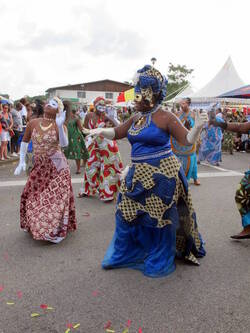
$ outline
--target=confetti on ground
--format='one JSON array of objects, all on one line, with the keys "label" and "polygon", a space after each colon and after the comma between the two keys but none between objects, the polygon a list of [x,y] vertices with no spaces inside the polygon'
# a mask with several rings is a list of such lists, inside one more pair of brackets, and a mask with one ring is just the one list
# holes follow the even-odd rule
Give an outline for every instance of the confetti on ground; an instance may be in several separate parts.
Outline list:
[{"label": "confetti on ground", "polygon": [[80,323],[79,323],[75,325],[74,324],[73,328],[76,329],[80,327]]},{"label": "confetti on ground", "polygon": [[16,303],[12,302],[6,302],[7,305],[14,305]]},{"label": "confetti on ground", "polygon": [[124,329],[122,333],[128,333],[129,331],[129,329],[127,328],[125,329]]},{"label": "confetti on ground", "polygon": [[73,324],[71,323],[67,323],[66,327],[70,329],[71,328],[73,328]]},{"label": "confetti on ground", "polygon": [[109,333],[115,333],[115,330],[111,329],[106,329],[106,332]]},{"label": "confetti on ground", "polygon": [[111,327],[111,321],[109,321],[105,324],[104,329],[107,329]]},{"label": "confetti on ground", "polygon": [[53,310],[55,308],[51,307],[49,307],[48,305],[47,310]]},{"label": "confetti on ground", "polygon": [[140,326],[138,333],[142,333],[142,328]]},{"label": "confetti on ground", "polygon": [[95,297],[99,295],[101,293],[97,290],[96,290],[94,291],[93,291],[92,295]]},{"label": "confetti on ground", "polygon": [[19,299],[22,298],[23,295],[21,291],[18,291],[17,294],[17,296]]},{"label": "confetti on ground", "polygon": [[127,327],[130,327],[131,325],[131,320],[128,320],[127,325]]},{"label": "confetti on ground", "polygon": [[0,287],[0,292],[2,292],[4,288],[1,284]]},{"label": "confetti on ground", "polygon": [[41,315],[38,313],[32,313],[31,315],[32,319],[33,317],[37,317]]},{"label": "confetti on ground", "polygon": [[65,333],[69,333],[70,332],[70,328],[68,328],[65,332]]},{"label": "confetti on ground", "polygon": [[87,217],[91,216],[90,215],[90,213],[86,212],[82,214],[82,216]]},{"label": "confetti on ground", "polygon": [[4,253],[4,259],[7,261],[9,257],[8,258],[8,253]]}]

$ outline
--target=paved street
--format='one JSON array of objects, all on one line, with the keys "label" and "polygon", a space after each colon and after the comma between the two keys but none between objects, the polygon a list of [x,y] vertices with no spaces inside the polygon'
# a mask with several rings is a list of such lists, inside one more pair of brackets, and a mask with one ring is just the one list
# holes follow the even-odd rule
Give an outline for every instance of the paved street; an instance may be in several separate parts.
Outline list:
[{"label": "paved street", "polygon": [[[198,187],[191,186],[194,205],[196,209],[200,231],[206,242],[207,256],[201,260],[201,266],[197,267],[178,261],[176,271],[167,278],[153,279],[145,277],[140,272],[127,269],[105,271],[101,269],[101,261],[113,234],[115,205],[102,203],[95,199],[76,199],[78,230],[70,235],[61,244],[53,245],[31,240],[30,236],[19,230],[19,201],[25,177],[13,177],[14,164],[0,166],[0,219],[1,223],[0,248],[0,333],[64,333],[67,329],[67,323],[80,324],[79,328],[69,330],[73,332],[100,333],[105,331],[104,326],[109,320],[115,333],[123,333],[128,320],[132,320],[129,333],[138,333],[141,326],[141,333],[220,333],[250,333],[250,240],[242,241],[231,241],[229,236],[240,231],[241,227],[239,214],[234,203],[234,194],[242,173],[249,167],[250,154],[236,153],[232,155],[224,155],[220,169],[202,165],[198,167],[202,185]],[[123,140],[119,145],[125,165],[129,160],[129,145]],[[76,195],[80,185],[80,177],[73,175],[73,186]],[[42,310],[40,304],[48,304],[53,310]],[[32,318],[31,313],[40,313],[40,316]],[[76,168],[72,162],[72,175]]]}]

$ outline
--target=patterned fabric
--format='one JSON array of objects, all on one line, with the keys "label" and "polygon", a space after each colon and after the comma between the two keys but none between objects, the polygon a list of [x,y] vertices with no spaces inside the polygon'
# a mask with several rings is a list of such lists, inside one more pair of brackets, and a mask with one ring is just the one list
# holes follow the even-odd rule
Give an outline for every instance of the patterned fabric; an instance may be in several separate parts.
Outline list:
[{"label": "patterned fabric", "polygon": [[39,240],[44,240],[57,243],[64,239],[69,231],[76,229],[76,217],[73,192],[71,182],[70,171],[65,157],[58,147],[58,140],[56,130],[52,129],[42,133],[34,129],[32,134],[32,138],[34,151],[34,166],[31,172],[25,187],[21,196],[21,201],[20,216],[21,228],[31,233],[34,239]]},{"label": "patterned fabric", "polygon": [[[187,180],[190,180],[192,177],[195,181],[198,177],[197,172],[198,172],[197,161],[196,151],[196,147],[195,143],[194,145],[185,146],[181,144],[173,137],[171,137],[171,141],[172,147],[174,153],[179,159],[182,164]],[[186,114],[182,111],[178,116],[183,125],[189,129],[193,127],[194,125],[194,119],[191,113]]]},{"label": "patterned fabric", "polygon": [[141,69],[137,71],[135,84],[135,93],[140,94],[141,94],[144,99],[147,100],[151,103],[152,102],[153,94],[159,94],[159,97],[158,102],[161,103],[166,96],[167,86],[167,79],[157,70],[153,67],[149,65],[146,65]]},{"label": "patterned fabric", "polygon": [[245,176],[242,179],[240,183],[236,192],[235,199],[239,212],[241,215],[243,228],[250,225],[250,170],[249,170],[245,172]]},{"label": "patterned fabric", "polygon": [[[155,277],[166,276],[175,270],[175,256],[183,258],[199,265],[197,258],[205,255],[202,239],[198,231],[195,212],[192,205],[192,201],[184,171],[178,159],[172,153],[167,157],[149,159],[144,162],[132,163],[126,177],[122,182],[117,202],[116,219],[116,226],[113,238],[108,248],[102,264],[105,269],[121,267],[128,267],[141,270],[146,276]],[[148,127],[144,127],[137,134],[128,132],[128,138],[132,146],[132,153],[140,152],[140,156],[148,154],[149,147],[154,149],[155,155],[160,152],[163,144],[170,147],[170,137],[168,133],[159,128],[151,121]]]},{"label": "patterned fabric", "polygon": [[68,146],[64,151],[65,155],[67,159],[76,160],[87,160],[88,156],[88,152],[85,145],[85,140],[83,135],[80,131],[77,126],[77,119],[73,119],[68,122],[67,126],[68,132],[69,145]]},{"label": "patterned fabric", "polygon": [[[100,136],[94,138],[89,137],[86,143],[89,155],[85,168],[84,175],[84,181],[83,188],[80,189],[80,194],[84,194],[88,196],[93,196],[98,192],[100,200],[105,201],[109,201],[114,199],[119,190],[121,173],[123,168],[119,151],[116,141],[106,139]],[[89,124],[89,128],[94,128],[97,126],[90,120]],[[101,126],[105,126],[105,124],[100,120],[97,125]]]},{"label": "patterned fabric", "polygon": [[[202,142],[199,151],[199,161],[202,161],[206,160],[213,165],[215,165],[221,161],[221,144],[223,136],[222,131],[220,127],[209,126],[206,124],[203,129],[202,133],[201,134],[201,140]],[[220,117],[216,117],[216,121],[219,122],[223,122],[223,121]]]},{"label": "patterned fabric", "polygon": [[226,152],[230,152],[228,153],[233,154],[234,142],[234,138],[235,134],[231,132],[227,131],[224,131],[223,136],[222,150]]}]

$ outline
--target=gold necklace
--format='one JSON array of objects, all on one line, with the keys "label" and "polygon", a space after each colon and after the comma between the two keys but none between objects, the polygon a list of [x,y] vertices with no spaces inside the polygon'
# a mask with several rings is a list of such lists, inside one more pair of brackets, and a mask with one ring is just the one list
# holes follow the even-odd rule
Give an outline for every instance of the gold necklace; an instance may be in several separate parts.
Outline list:
[{"label": "gold necklace", "polygon": [[53,123],[51,123],[47,126],[42,126],[41,121],[40,123],[40,127],[42,131],[46,131],[53,126]]}]

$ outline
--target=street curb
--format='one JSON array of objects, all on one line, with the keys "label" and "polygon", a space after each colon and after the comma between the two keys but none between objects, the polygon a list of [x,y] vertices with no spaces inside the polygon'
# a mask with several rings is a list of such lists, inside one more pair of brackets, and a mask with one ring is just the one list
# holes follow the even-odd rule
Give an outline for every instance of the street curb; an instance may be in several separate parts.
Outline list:
[{"label": "street curb", "polygon": [[16,158],[12,158],[8,160],[0,161],[0,166],[11,164],[15,162],[19,161],[19,157],[14,157]]}]

